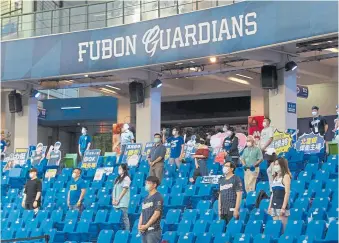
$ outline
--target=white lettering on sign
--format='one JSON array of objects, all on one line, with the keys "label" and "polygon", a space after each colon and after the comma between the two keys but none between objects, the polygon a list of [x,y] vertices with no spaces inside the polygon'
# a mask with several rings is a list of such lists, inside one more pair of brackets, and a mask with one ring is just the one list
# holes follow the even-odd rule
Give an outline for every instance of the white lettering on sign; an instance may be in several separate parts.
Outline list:
[{"label": "white lettering on sign", "polygon": [[[183,27],[177,27],[169,29],[161,29],[159,25],[155,25],[154,27],[147,30],[142,36],[141,41],[144,46],[144,50],[150,57],[154,56],[158,49],[163,50],[174,49],[191,46],[207,44],[211,42],[219,42],[227,40],[239,38],[256,34],[258,28],[256,20],[257,15],[254,11],[245,15],[233,16],[229,18],[223,18],[219,20],[214,20],[210,22],[202,22],[200,23],[187,25]],[[124,56],[135,55],[138,51],[136,47],[137,35],[136,34],[129,36],[117,37],[113,39],[107,39],[92,41],[78,43],[78,62],[83,62],[89,60],[95,61],[101,59],[107,59],[123,57]]]}]

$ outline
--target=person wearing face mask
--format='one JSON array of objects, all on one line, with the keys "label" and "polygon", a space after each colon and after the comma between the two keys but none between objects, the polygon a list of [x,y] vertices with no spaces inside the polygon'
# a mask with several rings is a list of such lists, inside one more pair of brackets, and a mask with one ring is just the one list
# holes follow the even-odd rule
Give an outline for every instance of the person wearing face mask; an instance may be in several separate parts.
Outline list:
[{"label": "person wearing face mask", "polygon": [[150,169],[149,176],[155,176],[161,181],[163,176],[164,164],[164,160],[166,153],[166,147],[162,144],[161,140],[161,136],[159,133],[155,133],[157,134],[154,134],[154,145],[151,149],[148,159],[149,165],[150,165]]},{"label": "person wearing face mask", "polygon": [[218,201],[218,206],[219,218],[226,221],[226,224],[228,224],[232,218],[239,219],[239,212],[242,196],[242,184],[241,180],[238,176],[234,175],[234,173],[236,166],[230,161],[226,161],[223,167],[223,178],[222,176],[219,182],[220,184],[220,189]]},{"label": "person wearing face mask", "polygon": [[283,158],[279,158],[279,159],[275,161],[273,167],[272,171],[273,173],[272,192],[269,205],[268,212],[272,216],[274,220],[281,220],[283,225],[283,230],[285,229],[287,222],[288,216],[290,215],[289,206],[290,189],[291,181],[292,176],[289,170],[287,160]]},{"label": "person wearing face mask", "polygon": [[81,212],[83,208],[82,202],[84,198],[86,191],[85,183],[84,182],[81,178],[81,169],[77,168],[73,170],[71,182],[69,186],[67,201],[67,204],[70,210],[78,210]]},{"label": "person wearing face mask", "polygon": [[81,134],[82,132],[82,134],[79,139],[78,144],[78,151],[81,159],[82,161],[85,151],[90,149],[91,143],[91,138],[87,133],[88,130],[87,127],[82,127]]},{"label": "person wearing face mask", "polygon": [[236,137],[235,130],[233,127],[230,127],[228,131],[225,133],[227,134],[223,142],[223,148],[225,152],[225,160],[227,156],[228,157],[231,157],[231,159],[235,165],[238,165],[239,157],[238,142],[239,144],[238,137]]},{"label": "person wearing face mask", "polygon": [[191,177],[189,182],[193,183],[196,181],[197,177],[202,176],[207,176],[208,174],[207,163],[207,159],[209,155],[209,150],[208,146],[205,145],[205,140],[202,138],[197,138],[197,143],[196,141],[197,146],[197,150],[196,151],[192,156],[194,158],[195,162],[195,168],[192,179]]},{"label": "person wearing face mask", "polygon": [[260,148],[262,151],[264,155],[265,153],[265,152],[270,146],[273,140],[274,130],[274,128],[269,124],[271,124],[271,120],[269,118],[265,118],[263,122],[263,127],[264,127],[261,132],[260,139]]},{"label": "person wearing face mask", "polygon": [[328,152],[328,141],[332,140],[327,138],[329,137],[327,136],[326,136],[328,129],[328,125],[326,120],[323,116],[319,115],[319,107],[315,106],[313,106],[312,109],[312,120],[310,120],[309,125],[310,130],[315,134],[319,134],[324,137],[324,138],[326,142],[326,152]]},{"label": "person wearing face mask", "polygon": [[112,193],[112,204],[115,209],[119,209],[122,210],[122,218],[124,226],[124,230],[130,231],[130,224],[128,216],[128,209],[130,198],[130,188],[131,180],[129,176],[128,171],[127,164],[121,164],[118,169],[119,176],[116,179],[114,183],[114,187]]},{"label": "person wearing face mask", "polygon": [[41,204],[41,199],[42,185],[41,181],[37,177],[37,170],[36,168],[32,168],[29,173],[29,175],[30,179],[29,179],[24,187],[23,196],[22,207],[28,210],[34,210],[35,213],[37,213],[39,208]]},{"label": "person wearing face mask", "polygon": [[[169,162],[170,164],[174,164],[175,163],[177,167],[178,170],[181,164],[181,161],[183,157],[184,147],[184,141],[183,137],[179,136],[179,129],[177,128],[173,128],[172,133],[173,136],[169,137],[167,140],[167,143],[170,143],[171,149]],[[165,134],[163,131],[163,143],[165,143],[166,141]]]},{"label": "person wearing face mask", "polygon": [[253,136],[249,135],[247,138],[247,146],[244,150],[242,155],[240,159],[245,171],[244,179],[246,192],[255,191],[256,184],[257,178],[259,174],[259,166],[263,159],[262,151],[256,146],[255,145],[255,141]]},{"label": "person wearing face mask", "polygon": [[149,176],[146,180],[145,188],[148,193],[142,204],[142,209],[139,220],[138,227],[139,232],[142,234],[142,243],[159,243],[161,239],[161,232],[162,232],[160,224],[161,219],[163,211],[163,205],[164,201],[162,196],[157,190],[158,185],[159,187],[160,182],[158,178],[154,176]]}]

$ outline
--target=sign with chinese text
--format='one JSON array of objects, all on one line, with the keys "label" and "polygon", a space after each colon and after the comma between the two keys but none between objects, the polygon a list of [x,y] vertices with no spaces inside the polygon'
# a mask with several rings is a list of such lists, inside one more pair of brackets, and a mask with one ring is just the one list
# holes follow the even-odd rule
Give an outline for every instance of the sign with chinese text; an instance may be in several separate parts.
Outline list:
[{"label": "sign with chinese text", "polygon": [[165,143],[164,145],[166,148],[166,152],[164,161],[167,162],[169,160],[171,151],[171,144],[169,143]]},{"label": "sign with chinese text", "polygon": [[122,160],[123,163],[127,163],[129,167],[130,166],[137,166],[141,158],[141,156],[142,144],[135,143],[137,144],[127,144],[126,147]]},{"label": "sign with chinese text", "polygon": [[304,98],[308,98],[309,92],[309,91],[308,87],[299,85],[297,85],[297,97]]},{"label": "sign with chinese text", "polygon": [[92,168],[96,168],[97,166],[97,164],[101,151],[100,149],[93,149],[91,150],[86,150],[84,154],[84,157],[82,161],[82,165],[81,168],[86,168],[84,169]]},{"label": "sign with chinese text", "polygon": [[288,152],[288,151],[292,145],[292,141],[291,134],[283,132],[279,132],[278,130],[275,130],[273,137],[273,140],[271,146],[272,147],[276,150],[276,154],[284,153]]},{"label": "sign with chinese text", "polygon": [[27,160],[28,152],[29,151],[28,148],[17,148],[16,150],[15,148],[14,158],[16,162],[14,163],[21,166],[25,165]]},{"label": "sign with chinese text", "polygon": [[45,174],[45,178],[46,178],[50,179],[55,177],[57,172],[57,169],[48,169]]},{"label": "sign with chinese text", "polygon": [[146,143],[143,154],[142,159],[145,160],[147,159],[151,151],[151,150],[155,143],[153,142],[150,142]]},{"label": "sign with chinese text", "polygon": [[297,151],[301,151],[305,153],[306,154],[315,154],[320,152],[324,147],[325,139],[319,134],[309,133],[311,134],[304,134],[298,138],[298,139],[295,146]]},{"label": "sign with chinese text", "polygon": [[298,130],[294,129],[288,129],[287,128],[286,133],[291,134],[292,140],[292,144],[295,144],[297,140],[297,138]]},{"label": "sign with chinese text", "polygon": [[202,179],[201,183],[208,184],[219,184],[219,181],[222,176],[223,175],[211,175],[209,176],[203,176]]},{"label": "sign with chinese text", "polygon": [[288,102],[287,103],[287,113],[291,113],[296,114],[296,108],[297,110],[296,106],[296,103]]},{"label": "sign with chinese text", "polygon": [[194,154],[196,150],[196,147],[194,145],[190,145],[186,144],[184,146],[184,153],[183,158],[191,158],[192,154]]},{"label": "sign with chinese text", "polygon": [[31,162],[32,166],[39,165],[41,161],[45,158],[45,154],[47,149],[47,146],[43,146],[42,142],[36,145],[36,150],[32,151]]},{"label": "sign with chinese text", "polygon": [[41,119],[46,119],[46,109],[40,108],[38,108],[38,118]]},{"label": "sign with chinese text", "polygon": [[96,181],[100,181],[102,178],[104,174],[108,176],[108,175],[113,173],[113,167],[104,167],[100,168],[97,168],[95,175],[93,180]]}]

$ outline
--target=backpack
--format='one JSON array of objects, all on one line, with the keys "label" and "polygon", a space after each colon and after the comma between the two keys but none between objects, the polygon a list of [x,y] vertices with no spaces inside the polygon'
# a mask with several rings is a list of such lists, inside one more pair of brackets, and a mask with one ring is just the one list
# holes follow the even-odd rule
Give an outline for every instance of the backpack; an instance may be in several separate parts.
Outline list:
[{"label": "backpack", "polygon": [[260,191],[256,199],[255,206],[255,208],[259,208],[260,202],[264,199],[269,199],[269,197],[264,190],[260,190]]}]

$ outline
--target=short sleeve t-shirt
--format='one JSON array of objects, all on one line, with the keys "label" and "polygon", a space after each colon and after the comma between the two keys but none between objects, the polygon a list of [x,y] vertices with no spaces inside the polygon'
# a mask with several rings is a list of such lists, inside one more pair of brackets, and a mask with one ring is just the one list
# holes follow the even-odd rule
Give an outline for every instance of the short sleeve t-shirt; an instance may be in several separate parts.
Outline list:
[{"label": "short sleeve t-shirt", "polygon": [[[274,128],[270,126],[265,128],[261,131],[260,142],[260,148],[262,148],[266,145],[270,138],[273,138],[274,132]],[[269,145],[268,148],[270,147]]]},{"label": "short sleeve t-shirt", "polygon": [[8,144],[4,141],[6,140],[1,140],[0,145],[0,152],[2,152],[7,145]]},{"label": "short sleeve t-shirt", "polygon": [[160,223],[163,210],[163,198],[159,192],[156,192],[154,195],[150,196],[150,195],[145,198],[142,204],[142,225],[146,225],[149,220],[153,215],[155,211],[160,211],[160,217],[147,229],[150,230],[161,230]]},{"label": "short sleeve t-shirt", "polygon": [[80,150],[82,152],[86,151],[88,145],[91,141],[91,137],[88,135],[84,135],[80,136],[79,140]]},{"label": "short sleeve t-shirt", "polygon": [[125,145],[131,143],[132,141],[133,139],[134,141],[134,136],[132,132],[128,130],[126,131],[121,133],[121,145]]},{"label": "short sleeve t-shirt", "polygon": [[81,194],[81,190],[85,188],[85,184],[83,180],[79,178],[76,182],[73,178],[72,180],[69,187],[70,199],[70,205],[76,205],[76,204],[79,200]]},{"label": "short sleeve t-shirt", "polygon": [[325,135],[325,126],[327,123],[326,119],[324,117],[320,116],[319,116],[315,118],[314,118],[309,122],[309,126],[312,130],[314,134],[318,134],[318,133],[323,136]]},{"label": "short sleeve t-shirt", "polygon": [[128,208],[130,199],[130,190],[129,190],[131,182],[130,178],[127,175],[120,183],[118,182],[114,185],[113,192],[113,198],[116,200],[118,200],[123,190],[124,189],[128,189],[126,193],[120,201],[120,203],[116,206],[113,207],[118,208]]},{"label": "short sleeve t-shirt", "polygon": [[170,158],[179,158],[181,153],[182,145],[184,144],[184,140],[182,136],[174,137],[172,136],[167,139],[167,142],[170,143],[171,151]]},{"label": "short sleeve t-shirt", "polygon": [[[26,203],[28,203],[29,204],[34,202],[36,197],[37,193],[42,191],[42,185],[41,180],[37,179],[32,180],[28,180],[24,188],[24,192],[26,195]],[[39,204],[41,200],[41,196],[38,201]]]},{"label": "short sleeve t-shirt", "polygon": [[259,160],[259,159],[263,159],[263,156],[261,151],[258,147],[252,146],[254,147],[247,147],[245,148],[243,153],[241,157],[245,162],[246,164],[246,166],[251,166],[255,164],[255,162]]},{"label": "short sleeve t-shirt", "polygon": [[230,179],[226,179],[226,177],[222,177],[220,180],[220,189],[221,209],[221,214],[227,214],[230,209],[235,207],[236,203],[236,193],[238,192],[242,192],[242,183],[241,179],[237,176],[233,175]]},{"label": "short sleeve t-shirt", "polygon": [[61,155],[61,151],[59,150],[57,151],[51,151],[50,154],[50,158],[48,162],[48,166],[58,166],[60,162]]},{"label": "short sleeve t-shirt", "polygon": [[152,162],[158,158],[158,157],[162,157],[162,160],[159,162],[157,163],[163,163],[164,161],[164,160],[166,153],[166,147],[163,145],[161,144],[157,146],[153,146],[151,149],[149,157],[150,157],[150,161]]}]

